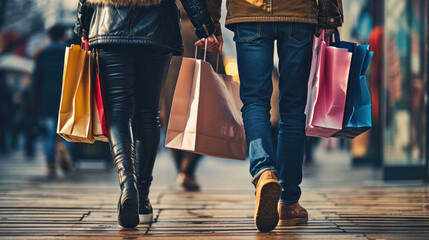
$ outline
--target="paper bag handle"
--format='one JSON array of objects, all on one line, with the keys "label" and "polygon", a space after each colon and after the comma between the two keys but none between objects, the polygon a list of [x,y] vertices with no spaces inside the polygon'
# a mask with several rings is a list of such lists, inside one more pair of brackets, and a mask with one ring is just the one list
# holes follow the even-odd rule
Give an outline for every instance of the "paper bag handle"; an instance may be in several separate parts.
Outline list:
[{"label": "paper bag handle", "polygon": [[[207,41],[205,41],[204,55],[204,59],[202,60],[206,61],[207,49]],[[217,54],[216,68],[216,72],[218,72],[219,62],[219,51]],[[198,47],[197,45],[195,48],[195,54],[194,58],[197,59]]]},{"label": "paper bag handle", "polygon": [[81,48],[85,50],[87,53],[89,48],[88,39],[85,39],[85,40],[81,42]]},{"label": "paper bag handle", "polygon": [[[204,55],[204,59],[202,60],[206,61],[207,47],[207,39],[205,42]],[[193,58],[197,59],[198,46],[196,46],[195,49],[195,57]]]},{"label": "paper bag handle", "polygon": [[[331,36],[332,41],[330,42],[334,42],[338,43],[341,42],[340,34],[337,28],[334,32],[334,38],[332,37]],[[334,40],[335,39],[335,42]]]}]

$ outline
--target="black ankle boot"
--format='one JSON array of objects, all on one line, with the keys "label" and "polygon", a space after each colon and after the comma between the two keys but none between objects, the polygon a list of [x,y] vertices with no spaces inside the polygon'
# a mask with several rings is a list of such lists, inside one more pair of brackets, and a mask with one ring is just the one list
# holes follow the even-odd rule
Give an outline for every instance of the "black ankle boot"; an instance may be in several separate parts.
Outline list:
[{"label": "black ankle boot", "polygon": [[132,150],[130,150],[134,148],[129,144],[123,145],[119,144],[114,147],[113,146],[112,151],[114,158],[114,162],[119,176],[119,180],[121,191],[121,193],[118,204],[118,222],[122,227],[127,228],[132,228],[136,227],[139,223],[138,208],[138,201],[139,201],[135,178],[133,162],[134,155]]},{"label": "black ankle boot", "polygon": [[157,150],[158,148],[158,144],[152,144],[158,142],[159,142],[159,132],[156,134],[150,136],[156,138],[156,135],[158,136],[158,141],[150,141],[155,140],[147,136],[147,145],[143,141],[137,140],[135,145],[136,149],[135,169],[137,180],[136,182],[138,190],[139,196],[139,209],[140,219],[141,223],[148,223],[152,222],[153,218],[153,210],[149,198],[148,199],[150,186],[153,178],[152,173]]},{"label": "black ankle boot", "polygon": [[121,193],[118,204],[118,222],[122,227],[127,228],[132,228],[136,227],[139,223],[139,217],[138,213],[139,205],[138,193],[134,181],[125,181],[121,186]]},{"label": "black ankle boot", "polygon": [[140,222],[143,223],[148,223],[152,222],[153,218],[153,210],[152,206],[148,197],[149,193],[149,189],[152,179],[150,179],[149,183],[143,181],[141,182],[137,182],[138,189],[139,195],[139,208]]}]

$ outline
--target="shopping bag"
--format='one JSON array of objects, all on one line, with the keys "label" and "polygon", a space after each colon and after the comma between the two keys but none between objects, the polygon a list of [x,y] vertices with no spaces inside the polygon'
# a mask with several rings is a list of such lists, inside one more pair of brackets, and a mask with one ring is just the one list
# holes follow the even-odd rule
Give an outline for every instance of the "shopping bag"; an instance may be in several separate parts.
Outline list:
[{"label": "shopping bag", "polygon": [[92,106],[93,112],[93,136],[95,140],[99,141],[108,142],[106,123],[104,108],[102,98],[101,85],[98,72],[97,71],[93,84],[93,108]]},{"label": "shopping bag", "polygon": [[371,128],[372,124],[371,113],[371,99],[366,80],[365,74],[368,68],[373,52],[369,50],[369,45],[358,45],[355,43],[340,41],[339,31],[335,31],[335,42],[330,43],[332,45],[346,48],[353,53],[350,70],[347,92],[345,112],[344,115],[343,128],[332,136],[336,137],[352,139]]},{"label": "shopping bag", "polygon": [[319,37],[314,37],[313,57],[308,85],[307,114],[307,118],[306,135],[317,137],[329,137],[338,131],[342,129],[345,105],[348,78],[352,54],[346,48],[339,48],[332,46],[327,46],[324,37],[324,30]]},{"label": "shopping bag", "polygon": [[93,75],[94,65],[94,53],[88,51],[88,46],[86,42],[86,51],[82,49],[82,46],[74,45],[66,48],[63,75],[62,95],[60,105],[57,132],[60,136],[70,142],[78,142],[93,143],[94,141],[92,130],[92,98],[91,79]]},{"label": "shopping bag", "polygon": [[216,157],[234,159],[245,159],[246,153],[246,142],[244,128],[240,110],[243,105],[239,97],[239,84],[233,81],[231,76],[216,73],[208,62],[196,59],[187,58],[183,58],[179,75],[173,99],[167,131],[165,147],[177,149]]}]

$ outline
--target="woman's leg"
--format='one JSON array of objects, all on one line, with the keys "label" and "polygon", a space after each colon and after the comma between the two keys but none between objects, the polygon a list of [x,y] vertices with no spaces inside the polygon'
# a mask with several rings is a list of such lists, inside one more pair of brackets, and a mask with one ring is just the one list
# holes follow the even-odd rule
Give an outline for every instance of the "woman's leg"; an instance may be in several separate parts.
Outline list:
[{"label": "woman's leg", "polygon": [[119,181],[121,189],[121,195],[118,206],[119,213],[118,220],[120,225],[128,228],[137,226],[139,222],[138,211],[138,195],[135,183],[134,166],[133,162],[135,157],[134,150],[134,141],[132,129],[132,123],[134,116],[134,96],[135,68],[133,67],[135,63],[134,52],[131,48],[120,47],[115,49],[111,48],[100,49],[97,51],[98,57],[99,71],[101,82],[108,134],[110,146],[114,161],[119,177]]},{"label": "woman's leg", "polygon": [[140,203],[139,212],[141,214],[142,222],[150,222],[152,219],[152,208],[149,201],[149,188],[153,179],[152,174],[153,168],[159,145],[160,139],[159,103],[162,90],[168,71],[172,56],[172,51],[169,49],[151,46],[140,47],[138,51],[139,60],[134,65],[136,75],[135,86],[135,123],[136,155],[135,166]]}]

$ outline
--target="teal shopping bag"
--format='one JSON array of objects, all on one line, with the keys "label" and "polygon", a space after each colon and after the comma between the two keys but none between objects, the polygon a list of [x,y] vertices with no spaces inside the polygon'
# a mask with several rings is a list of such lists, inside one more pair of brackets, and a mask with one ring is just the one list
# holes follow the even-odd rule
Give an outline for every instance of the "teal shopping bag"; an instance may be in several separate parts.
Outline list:
[{"label": "teal shopping bag", "polygon": [[342,130],[339,131],[332,136],[334,137],[347,138],[351,139],[361,134],[371,128],[372,124],[371,113],[371,99],[365,75],[374,52],[369,51],[369,45],[357,45],[356,43],[340,41],[338,30],[335,33],[335,42],[330,44],[337,47],[347,48],[353,54],[352,59],[347,90],[345,111]]}]

